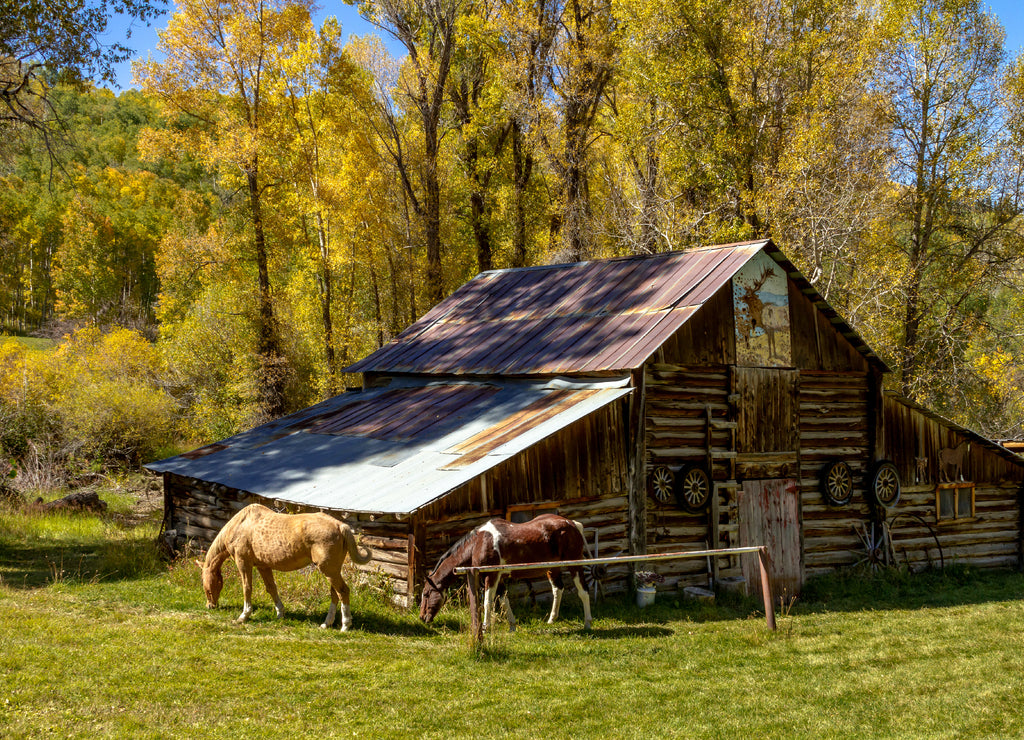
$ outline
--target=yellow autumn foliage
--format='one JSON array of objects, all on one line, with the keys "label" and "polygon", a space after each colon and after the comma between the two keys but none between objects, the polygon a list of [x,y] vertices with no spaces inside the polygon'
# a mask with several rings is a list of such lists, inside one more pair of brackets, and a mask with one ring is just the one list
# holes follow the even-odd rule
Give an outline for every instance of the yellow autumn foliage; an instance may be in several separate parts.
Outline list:
[{"label": "yellow autumn foliage", "polygon": [[33,442],[59,447],[65,455],[109,461],[137,461],[149,458],[176,438],[176,402],[161,386],[162,363],[157,349],[136,331],[118,328],[105,333],[94,327],[85,327],[68,336],[54,351],[29,351],[12,339],[0,340],[0,416],[5,422],[0,442],[7,454],[17,455]]}]

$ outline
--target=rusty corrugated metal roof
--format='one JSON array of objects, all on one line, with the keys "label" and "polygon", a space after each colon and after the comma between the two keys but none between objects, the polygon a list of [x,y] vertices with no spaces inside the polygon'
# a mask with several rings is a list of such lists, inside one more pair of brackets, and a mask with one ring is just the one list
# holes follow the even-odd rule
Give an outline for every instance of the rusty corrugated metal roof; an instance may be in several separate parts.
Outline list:
[{"label": "rusty corrugated metal roof", "polygon": [[394,342],[348,368],[348,372],[392,372],[482,375],[519,375],[626,371],[638,367],[742,266],[769,242],[762,241],[653,255],[481,273],[407,329]]},{"label": "rusty corrugated metal roof", "polygon": [[431,310],[389,344],[345,370],[351,372],[474,375],[552,375],[564,373],[626,372],[639,367],[717,292],[756,254],[762,250],[785,269],[788,275],[856,348],[884,370],[888,370],[853,329],[845,323],[783,254],[768,239],[669,253],[481,273]]},{"label": "rusty corrugated metal roof", "polygon": [[554,381],[436,382],[406,377],[383,388],[341,394],[322,403],[198,450],[145,466],[155,472],[169,472],[292,503],[335,510],[399,514],[413,512],[523,450],[629,393],[626,378],[592,383]]}]

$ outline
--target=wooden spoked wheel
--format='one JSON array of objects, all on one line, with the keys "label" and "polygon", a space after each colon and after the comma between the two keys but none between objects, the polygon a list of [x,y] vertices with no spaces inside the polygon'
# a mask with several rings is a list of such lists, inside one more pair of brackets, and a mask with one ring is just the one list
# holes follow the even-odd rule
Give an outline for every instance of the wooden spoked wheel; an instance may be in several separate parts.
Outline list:
[{"label": "wooden spoked wheel", "polygon": [[660,503],[668,503],[674,498],[675,486],[675,475],[671,469],[666,466],[658,466],[653,469],[649,475],[648,484],[649,493],[654,499]]},{"label": "wooden spoked wheel", "polygon": [[852,499],[853,487],[853,479],[850,467],[845,461],[835,461],[826,466],[821,477],[821,488],[828,504],[833,505],[845,505]]},{"label": "wooden spoked wheel", "polygon": [[895,465],[889,461],[882,461],[876,466],[872,481],[871,490],[877,502],[883,506],[890,507],[898,502],[901,492],[901,486],[898,471]]},{"label": "wooden spoked wheel", "polygon": [[678,504],[684,509],[693,513],[698,513],[704,511],[710,502],[712,488],[710,479],[705,470],[697,466],[690,466],[684,470],[677,479],[676,496]]}]

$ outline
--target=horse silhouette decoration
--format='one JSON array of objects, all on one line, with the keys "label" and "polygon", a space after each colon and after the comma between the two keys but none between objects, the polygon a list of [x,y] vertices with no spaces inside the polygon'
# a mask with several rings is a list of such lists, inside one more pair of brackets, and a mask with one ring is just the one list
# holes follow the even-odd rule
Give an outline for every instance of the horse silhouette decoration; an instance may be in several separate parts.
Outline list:
[{"label": "horse silhouette decoration", "polygon": [[243,611],[236,621],[243,624],[252,615],[252,569],[256,567],[275,605],[278,617],[283,617],[284,612],[272,571],[293,571],[312,564],[328,579],[331,589],[331,605],[321,628],[328,628],[334,624],[340,600],[343,631],[350,628],[352,620],[349,604],[350,590],[342,576],[342,567],[347,555],[354,563],[365,564],[372,558],[369,550],[359,548],[350,526],[324,513],[280,514],[260,504],[251,504],[234,515],[220,531],[207,552],[204,562],[196,561],[203,569],[203,583],[208,609],[217,607],[223,584],[221,567],[228,558],[233,558],[240,574],[244,599]]},{"label": "horse silhouette decoration", "polygon": [[[445,591],[455,580],[454,568],[469,566],[511,565],[582,559],[585,548],[582,524],[557,515],[545,514],[524,523],[511,523],[503,519],[493,519],[474,529],[449,549],[426,579],[421,599],[420,619],[431,622],[443,604]],[[484,572],[484,599],[483,630],[489,628],[494,611],[494,600],[502,573]],[[584,609],[584,628],[589,629],[591,625],[590,599],[585,586],[582,566],[566,567],[571,574]],[[553,623],[558,617],[563,590],[561,568],[545,569],[552,590],[553,601],[548,623]],[[516,623],[506,592],[504,600],[511,632],[515,630]],[[538,571],[514,571],[510,577],[519,578],[535,577]]]}]

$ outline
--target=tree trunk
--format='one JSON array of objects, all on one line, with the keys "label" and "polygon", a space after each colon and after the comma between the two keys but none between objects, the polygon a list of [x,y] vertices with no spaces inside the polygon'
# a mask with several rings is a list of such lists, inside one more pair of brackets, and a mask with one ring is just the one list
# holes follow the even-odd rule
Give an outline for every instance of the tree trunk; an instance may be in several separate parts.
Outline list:
[{"label": "tree trunk", "polygon": [[330,261],[330,248],[322,213],[317,210],[316,217],[316,226],[319,245],[320,263],[320,296],[325,358],[328,374],[328,393],[332,395],[337,391],[337,373],[338,369],[334,345],[332,311],[333,295],[333,277]]},{"label": "tree trunk", "polygon": [[533,158],[531,153],[525,149],[522,131],[518,121],[514,121],[512,125],[513,189],[514,217],[512,240],[512,267],[526,267],[528,258],[526,239],[526,192],[532,174],[533,164]]},{"label": "tree trunk", "polygon": [[569,261],[579,261],[589,258],[592,250],[589,193],[587,178],[587,136],[590,128],[585,109],[579,103],[571,102],[566,106],[565,131],[564,170],[563,174],[565,199],[562,220],[562,238],[566,250],[564,257]]},{"label": "tree trunk", "polygon": [[249,193],[258,283],[258,336],[257,351],[260,368],[260,403],[262,412],[269,418],[276,418],[285,412],[286,361],[280,349],[275,317],[272,304],[267,255],[261,208],[261,192],[258,181],[258,160],[254,159],[246,174]]}]

